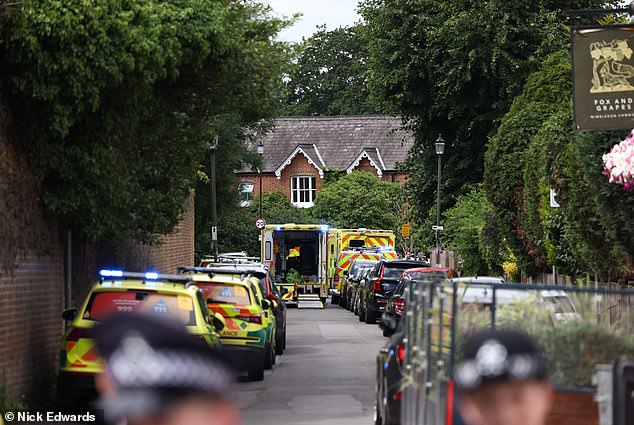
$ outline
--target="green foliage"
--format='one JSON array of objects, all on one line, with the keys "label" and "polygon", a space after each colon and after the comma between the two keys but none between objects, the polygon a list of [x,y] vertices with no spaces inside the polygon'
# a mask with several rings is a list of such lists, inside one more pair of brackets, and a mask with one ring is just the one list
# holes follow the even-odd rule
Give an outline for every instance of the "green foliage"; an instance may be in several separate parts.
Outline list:
[{"label": "green foliage", "polygon": [[301,282],[302,278],[300,272],[295,269],[290,269],[287,274],[286,277],[286,282],[289,283],[297,283]]},{"label": "green foliage", "polygon": [[348,27],[343,27],[328,31],[325,26],[319,27],[318,31],[300,45],[296,62],[291,71],[286,82],[287,98],[285,99],[282,114],[292,116],[331,115],[353,115],[375,113],[380,111],[370,95],[366,77],[367,45],[361,24]]},{"label": "green foliage", "polygon": [[397,231],[400,226],[399,212],[402,208],[403,200],[401,187],[397,183],[386,182],[371,174],[366,172],[357,171],[342,177],[338,180],[325,186],[317,195],[313,211],[314,216],[333,227],[346,228],[354,228],[389,229]]},{"label": "green foliage", "polygon": [[[279,86],[287,58],[285,45],[271,41],[286,22],[269,16],[268,8],[256,2],[243,0],[228,3],[218,0],[46,0],[26,3],[20,11],[9,16],[0,26],[0,63],[13,110],[20,126],[23,147],[30,155],[31,165],[44,182],[43,201],[50,210],[65,217],[69,225],[83,236],[93,238],[130,235],[143,240],[151,239],[157,233],[169,233],[177,221],[185,198],[194,186],[199,165],[212,138],[228,128],[236,134],[271,116],[278,102]],[[227,157],[248,160],[239,137],[221,139],[220,152],[227,152]]]},{"label": "green foliage", "polygon": [[498,252],[493,252],[487,242],[485,231],[488,217],[493,214],[493,210],[487,199],[484,191],[480,185],[466,194],[457,198],[455,206],[448,210],[444,214],[445,231],[443,236],[446,240],[445,245],[456,253],[461,260],[462,273],[468,276],[475,275],[484,275],[497,272],[495,265],[500,263],[501,258]]},{"label": "green foliage", "polygon": [[[549,56],[540,68],[527,79],[522,95],[517,97],[508,113],[504,117],[497,132],[490,140],[486,157],[485,186],[488,197],[495,210],[498,233],[498,243],[506,244],[529,272],[545,270],[554,265],[563,273],[575,274],[592,273],[607,281],[632,274],[634,240],[631,225],[634,197],[614,185],[610,185],[602,172],[601,156],[623,136],[613,133],[577,134],[573,131],[572,118],[569,51],[563,50]],[[556,188],[561,209],[550,208],[549,193],[551,187]]]},{"label": "green foliage", "polygon": [[371,91],[388,105],[385,109],[401,114],[415,132],[417,145],[407,165],[411,173],[409,192],[413,202],[423,216],[433,206],[436,181],[434,141],[440,131],[449,143],[444,156],[443,189],[443,210],[450,206],[454,197],[464,192],[469,185],[482,181],[485,148],[489,135],[495,131],[499,120],[508,110],[514,98],[519,94],[528,75],[537,68],[545,55],[559,48],[562,39],[553,35],[560,26],[560,10],[604,5],[604,1],[497,0],[491,1],[437,0],[366,0],[361,4],[360,11],[366,23],[369,45],[368,77]]}]

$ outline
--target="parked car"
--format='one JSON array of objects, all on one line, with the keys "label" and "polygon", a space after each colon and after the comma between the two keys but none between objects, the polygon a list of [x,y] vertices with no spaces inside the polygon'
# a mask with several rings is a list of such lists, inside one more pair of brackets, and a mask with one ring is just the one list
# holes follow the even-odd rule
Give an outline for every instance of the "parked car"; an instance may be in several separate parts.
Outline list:
[{"label": "parked car", "polygon": [[438,277],[442,279],[451,279],[457,276],[456,270],[451,268],[429,267],[421,268],[411,269],[404,271],[397,287],[388,301],[385,310],[384,314],[396,316],[398,319],[403,313],[406,305],[405,292],[408,282],[413,279],[419,279],[425,276],[430,277]]},{"label": "parked car", "polygon": [[389,318],[383,317],[379,324],[383,331],[389,338],[386,343],[381,349],[376,359],[376,395],[374,411],[374,425],[396,425],[400,424],[401,407],[401,401],[402,395],[401,390],[403,373],[402,369],[405,358],[405,348],[403,342],[403,338],[402,321],[398,321],[393,317]]},{"label": "parked car", "polygon": [[[352,304],[353,302],[353,313],[357,316],[359,316],[359,308],[364,291],[366,281],[372,273],[373,267],[371,268],[365,269],[360,272],[358,278],[358,282],[354,287]],[[363,318],[359,318],[360,322],[364,320]]]},{"label": "parked car", "polygon": [[238,371],[246,371],[250,380],[255,381],[260,381],[264,379],[264,370],[272,368],[275,363],[276,323],[272,310],[272,302],[264,298],[259,285],[258,279],[250,273],[244,273],[238,270],[237,273],[226,273],[226,267],[215,267],[197,268],[182,268],[183,273],[190,273],[194,282],[202,291],[210,312],[219,313],[225,318],[226,326],[220,334],[222,345],[222,351],[233,368]]},{"label": "parked car", "polygon": [[416,268],[429,267],[429,264],[421,261],[401,260],[381,260],[373,269],[368,279],[364,282],[359,309],[360,320],[364,319],[366,323],[371,324],[376,323],[376,319],[385,309],[388,300],[396,288],[404,271],[410,269]]},{"label": "parked car", "polygon": [[96,352],[94,339],[89,331],[95,324],[115,314],[124,314],[142,311],[169,320],[177,320],[186,326],[188,332],[215,349],[222,349],[219,333],[224,331],[226,324],[225,319],[220,315],[209,312],[201,290],[192,284],[192,278],[185,276],[160,274],[153,272],[141,273],[118,270],[100,270],[99,275],[100,279],[92,288],[80,309],[74,308],[63,311],[62,318],[67,322],[69,327],[60,344],[60,367],[57,386],[58,402],[64,408],[76,408],[90,405],[97,396],[94,380],[95,375],[103,372],[103,362]]},{"label": "parked car", "polygon": [[379,262],[376,260],[355,260],[351,265],[346,281],[347,288],[346,289],[343,301],[344,305],[349,311],[353,311],[354,307],[354,299],[359,284],[363,276],[363,272],[374,267]]},{"label": "parked car", "polygon": [[286,326],[287,308],[283,298],[287,291],[286,288],[278,288],[273,279],[267,267],[263,264],[254,260],[249,261],[241,259],[231,263],[228,256],[223,263],[210,264],[205,269],[182,267],[179,269],[184,272],[207,272],[211,270],[217,274],[232,274],[238,276],[244,274],[248,274],[258,279],[260,289],[264,298],[271,302],[271,308],[276,320],[276,333],[275,350],[277,355],[281,355],[286,347]]}]

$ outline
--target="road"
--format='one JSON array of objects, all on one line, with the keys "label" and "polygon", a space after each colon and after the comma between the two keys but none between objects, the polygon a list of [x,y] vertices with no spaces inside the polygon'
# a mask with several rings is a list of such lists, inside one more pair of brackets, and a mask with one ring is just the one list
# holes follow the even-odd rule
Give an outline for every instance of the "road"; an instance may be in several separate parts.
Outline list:
[{"label": "road", "polygon": [[378,327],[359,322],[356,316],[337,306],[329,306],[323,310],[305,310],[289,309],[287,323],[287,349],[284,355],[279,356],[273,371],[267,372],[263,382],[243,382],[236,384],[235,393],[243,412],[244,425],[367,425],[372,423],[374,400],[374,380],[375,356],[385,341]]}]

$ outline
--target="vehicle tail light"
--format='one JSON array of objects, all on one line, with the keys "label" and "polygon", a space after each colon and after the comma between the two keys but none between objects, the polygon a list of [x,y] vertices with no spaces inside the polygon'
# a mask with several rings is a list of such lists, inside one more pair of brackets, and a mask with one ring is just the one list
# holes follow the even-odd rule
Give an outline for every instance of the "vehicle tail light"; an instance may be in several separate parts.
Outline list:
[{"label": "vehicle tail light", "polygon": [[401,365],[404,363],[405,355],[404,344],[401,343],[398,347],[397,352],[397,359],[400,365]]},{"label": "vehicle tail light", "polygon": [[402,398],[402,393],[400,392],[398,392],[394,394],[393,399],[396,400],[401,400]]},{"label": "vehicle tail light", "polygon": [[449,379],[447,390],[446,414],[446,425],[453,425],[454,421],[453,415],[454,409],[454,381]]},{"label": "vehicle tail light", "polygon": [[251,323],[262,324],[262,316],[259,314],[252,314],[250,315],[243,315],[237,316],[237,319],[247,322]]},{"label": "vehicle tail light", "polygon": [[376,291],[381,291],[382,289],[382,278],[377,278],[379,279],[375,280],[373,289]]},{"label": "vehicle tail light", "polygon": [[267,310],[265,311],[264,312],[264,317],[267,319],[269,319],[269,311]]},{"label": "vehicle tail light", "polygon": [[87,336],[87,330],[82,329],[78,328],[73,328],[69,334],[68,335],[66,339],[67,342],[75,342],[82,338],[86,338]]},{"label": "vehicle tail light", "polygon": [[340,281],[340,276],[337,274],[335,274],[333,280],[336,284],[337,283]]},{"label": "vehicle tail light", "polygon": [[394,304],[395,312],[398,314],[403,314],[405,309],[405,301],[403,300],[396,300]]}]

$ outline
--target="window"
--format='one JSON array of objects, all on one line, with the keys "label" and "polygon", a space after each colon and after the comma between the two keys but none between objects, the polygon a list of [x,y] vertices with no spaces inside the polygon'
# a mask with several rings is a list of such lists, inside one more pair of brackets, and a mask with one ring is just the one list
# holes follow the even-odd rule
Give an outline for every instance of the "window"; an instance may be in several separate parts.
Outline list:
[{"label": "window", "polygon": [[254,184],[249,182],[244,182],[239,185],[240,201],[240,207],[247,207],[251,205],[252,195],[254,191]]},{"label": "window", "polygon": [[307,208],[312,207],[316,196],[316,178],[307,176],[299,176],[297,177],[292,177],[291,182],[291,202],[296,206],[302,208]]}]

